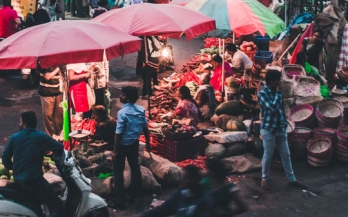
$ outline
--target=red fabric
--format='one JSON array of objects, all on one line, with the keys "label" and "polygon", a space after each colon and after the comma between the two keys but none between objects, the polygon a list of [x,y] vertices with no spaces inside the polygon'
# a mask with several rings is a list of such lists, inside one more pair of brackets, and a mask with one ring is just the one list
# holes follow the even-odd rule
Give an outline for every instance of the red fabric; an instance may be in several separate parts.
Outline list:
[{"label": "red fabric", "polygon": [[2,38],[6,38],[17,32],[16,26],[16,22],[15,21],[18,17],[18,15],[16,11],[7,6],[3,6],[1,10],[0,11],[0,37]]},{"label": "red fabric", "polygon": [[[74,107],[76,112],[88,112],[89,110],[88,99],[87,94],[86,83],[86,79],[80,79],[82,80],[74,81],[70,81],[69,91],[72,96],[74,100]],[[83,73],[79,73],[79,75],[82,74],[86,73],[84,71]]]},{"label": "red fabric", "polygon": [[[200,13],[178,5],[168,4],[151,4],[145,3],[143,4],[138,4],[129,6],[116,10],[109,11],[93,19],[94,21],[98,21],[124,32],[137,36],[155,36],[160,35],[178,39],[183,34],[185,34],[187,40],[193,39],[195,37],[202,34],[216,29],[215,20]],[[121,21],[123,22],[114,22],[122,18],[126,18]],[[190,16],[190,20],[186,18]]]},{"label": "red fabric", "polygon": [[313,35],[313,31],[314,23],[311,23],[307,28],[301,37],[296,46],[294,50],[289,63],[291,64],[295,64],[296,62],[296,58],[297,60],[296,56],[300,51],[303,40],[307,37],[311,37]]},{"label": "red fabric", "polygon": [[31,27],[20,31],[1,42],[0,51],[0,69],[10,69],[37,68],[37,58],[39,59],[42,68],[48,68],[55,65],[64,65],[73,63],[94,62],[103,61],[104,49],[108,60],[118,56],[141,50],[141,39],[102,24],[88,20],[63,20],[58,22],[51,22]]},{"label": "red fabric", "polygon": [[[214,70],[214,74],[211,78],[211,80],[210,82],[214,89],[214,90],[218,90],[218,91],[222,92],[221,82],[222,76],[222,65],[219,66],[219,67]],[[225,62],[225,64],[224,68],[225,72],[224,79],[225,79],[233,75],[233,71],[229,63]]]},{"label": "red fabric", "polygon": [[196,74],[190,71],[185,74],[180,78],[179,82],[176,83],[174,87],[174,88],[178,88],[185,85],[187,81],[188,82],[192,81],[194,82],[198,85],[200,84],[200,80],[199,79],[196,75]]}]

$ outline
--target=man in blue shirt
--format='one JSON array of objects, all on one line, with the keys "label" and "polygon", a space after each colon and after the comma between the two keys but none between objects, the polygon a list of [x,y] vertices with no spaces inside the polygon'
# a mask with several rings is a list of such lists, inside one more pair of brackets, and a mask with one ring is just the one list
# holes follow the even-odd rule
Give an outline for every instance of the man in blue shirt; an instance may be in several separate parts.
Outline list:
[{"label": "man in blue shirt", "polygon": [[261,126],[261,133],[263,142],[264,152],[262,160],[262,176],[261,187],[264,189],[270,189],[269,174],[270,166],[274,151],[275,144],[277,144],[288,183],[291,186],[303,188],[307,188],[297,181],[294,174],[290,157],[290,153],[287,140],[287,135],[286,131],[287,125],[283,102],[283,99],[281,89],[281,72],[274,70],[269,70],[266,75],[266,84],[262,90],[258,94],[258,102],[260,105],[262,119]]},{"label": "man in blue shirt", "polygon": [[129,187],[129,192],[132,199],[138,199],[141,195],[142,178],[141,177],[140,166],[138,162],[139,140],[139,136],[144,133],[146,140],[146,150],[151,151],[149,140],[149,133],[145,116],[145,109],[142,107],[135,104],[139,97],[137,88],[129,86],[122,88],[122,93],[119,100],[125,105],[118,111],[117,118],[117,122],[114,143],[113,157],[114,167],[114,173],[115,195],[112,202],[109,206],[119,209],[124,209],[126,197],[124,185],[123,173],[125,165],[125,159],[127,156],[128,163],[131,169],[131,183]]},{"label": "man in blue shirt", "polygon": [[56,141],[46,134],[35,130],[37,123],[37,119],[35,113],[32,111],[25,111],[20,115],[19,127],[21,131],[12,135],[3,153],[2,158],[3,163],[7,169],[12,170],[15,182],[18,183],[23,190],[29,193],[28,196],[37,198],[47,204],[51,211],[50,216],[58,217],[64,215],[64,207],[63,203],[43,176],[42,165],[44,156],[48,150],[57,153],[63,152],[63,144]]}]

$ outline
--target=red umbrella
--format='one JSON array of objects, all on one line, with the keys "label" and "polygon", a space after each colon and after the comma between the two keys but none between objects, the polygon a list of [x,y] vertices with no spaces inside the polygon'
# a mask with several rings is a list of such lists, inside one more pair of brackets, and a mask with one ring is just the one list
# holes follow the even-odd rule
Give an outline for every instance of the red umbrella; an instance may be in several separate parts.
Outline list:
[{"label": "red umbrella", "polygon": [[154,4],[144,3],[129,6],[119,9],[109,11],[100,15],[93,20],[101,22],[121,31],[137,36],[153,36],[160,35],[178,39],[182,34],[186,34],[186,39],[189,40],[197,36],[210,31],[215,30],[215,20],[192,10],[181,6],[169,4]]},{"label": "red umbrella", "polygon": [[41,67],[45,68],[56,65],[63,65],[71,63],[102,61],[103,57],[104,51],[108,60],[115,57],[141,50],[141,39],[123,32],[118,31],[110,27],[103,24],[90,21],[78,21],[69,20],[53,22],[36,26],[23,30],[7,38],[0,43],[0,69],[10,69],[37,68],[37,61],[40,62]]}]

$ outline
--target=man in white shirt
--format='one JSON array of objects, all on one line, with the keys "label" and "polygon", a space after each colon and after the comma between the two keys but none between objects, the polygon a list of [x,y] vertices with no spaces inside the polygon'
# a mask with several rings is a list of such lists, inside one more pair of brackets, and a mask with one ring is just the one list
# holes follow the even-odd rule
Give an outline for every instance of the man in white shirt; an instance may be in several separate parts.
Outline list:
[{"label": "man in white shirt", "polygon": [[252,67],[253,63],[251,59],[244,53],[242,51],[238,50],[235,44],[227,44],[225,48],[226,49],[226,53],[225,56],[227,60],[230,59],[232,63],[232,66],[233,70],[244,70]]}]

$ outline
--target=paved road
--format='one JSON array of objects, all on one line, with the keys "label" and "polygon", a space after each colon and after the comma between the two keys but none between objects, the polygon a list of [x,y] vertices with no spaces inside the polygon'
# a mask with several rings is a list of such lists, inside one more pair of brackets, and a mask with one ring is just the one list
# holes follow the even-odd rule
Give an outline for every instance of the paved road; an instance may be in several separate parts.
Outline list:
[{"label": "paved road", "polygon": [[[294,167],[295,173],[298,179],[308,185],[321,194],[316,197],[304,195],[300,190],[292,189],[288,187],[280,164],[274,163],[271,173],[272,183],[273,187],[271,191],[264,191],[260,189],[260,171],[241,175],[239,184],[241,188],[241,193],[246,200],[250,207],[249,211],[238,216],[246,217],[348,217],[347,197],[348,193],[348,169],[347,164],[341,163],[334,160],[327,168],[313,168],[304,160],[294,160]],[[0,79],[0,154],[10,135],[18,131],[18,119],[21,112],[28,109],[33,110],[37,113],[39,121],[38,124],[38,130],[43,130],[40,101],[37,91],[37,87],[29,88],[22,84],[20,74],[14,74]],[[141,80],[135,74],[135,62],[136,54],[128,54],[123,59],[120,57],[111,61],[111,75],[110,88],[112,96],[112,114],[115,114],[121,105],[118,101],[118,97],[120,92],[120,88],[125,85],[134,85],[141,88]],[[180,40],[170,40],[170,44],[174,45],[174,52],[177,69],[181,69],[182,64],[190,57],[194,55],[203,45],[202,40],[197,38],[187,43],[184,38]],[[125,212],[114,212],[110,209],[111,216],[137,216],[130,206]],[[162,193],[156,198],[167,198],[171,189],[164,189]],[[145,204],[149,204],[151,200],[151,195],[147,195],[145,199]],[[146,105],[145,101],[139,99],[139,104]]]}]

